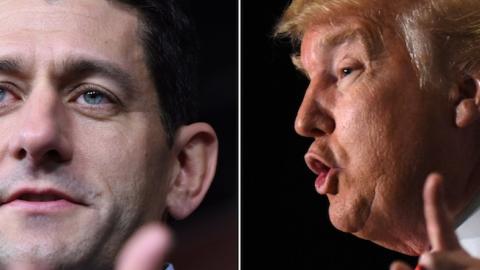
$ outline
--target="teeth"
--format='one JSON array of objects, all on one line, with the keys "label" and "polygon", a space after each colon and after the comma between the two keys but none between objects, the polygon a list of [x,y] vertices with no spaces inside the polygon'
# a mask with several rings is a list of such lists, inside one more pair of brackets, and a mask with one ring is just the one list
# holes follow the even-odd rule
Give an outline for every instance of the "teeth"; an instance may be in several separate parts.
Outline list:
[{"label": "teeth", "polygon": [[21,195],[18,199],[20,200],[31,201],[41,201],[39,202],[52,201],[58,200],[62,199],[58,196],[50,194],[23,194],[25,195]]}]

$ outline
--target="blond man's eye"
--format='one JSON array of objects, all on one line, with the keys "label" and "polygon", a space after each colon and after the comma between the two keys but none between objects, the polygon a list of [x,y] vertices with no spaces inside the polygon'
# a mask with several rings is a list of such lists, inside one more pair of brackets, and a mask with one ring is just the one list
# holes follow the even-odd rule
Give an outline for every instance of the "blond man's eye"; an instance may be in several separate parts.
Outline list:
[{"label": "blond man's eye", "polygon": [[353,71],[353,68],[352,68],[346,67],[348,68],[343,68],[341,72],[343,77],[350,75]]}]

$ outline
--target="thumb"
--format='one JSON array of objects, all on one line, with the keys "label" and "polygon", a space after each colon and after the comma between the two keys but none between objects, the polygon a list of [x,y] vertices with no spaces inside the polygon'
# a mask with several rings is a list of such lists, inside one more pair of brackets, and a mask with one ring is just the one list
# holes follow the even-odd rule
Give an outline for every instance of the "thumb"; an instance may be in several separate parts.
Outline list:
[{"label": "thumb", "polygon": [[22,262],[18,262],[16,263],[15,263],[8,265],[6,269],[9,270],[43,270],[50,269],[45,265],[44,265],[37,263]]},{"label": "thumb", "polygon": [[403,262],[399,261],[397,261],[395,262],[390,265],[390,270],[412,270],[412,268]]},{"label": "thumb", "polygon": [[160,269],[169,250],[171,245],[171,234],[167,227],[157,223],[149,224],[144,226],[131,237],[121,251],[117,260],[117,270],[130,270],[134,269],[141,270],[155,270]]},{"label": "thumb", "polygon": [[424,188],[424,207],[427,231],[431,246],[433,251],[443,251],[460,249],[460,245],[456,236],[452,222],[452,221],[448,215],[443,190],[443,180],[442,176],[436,173],[432,173],[427,178]]}]

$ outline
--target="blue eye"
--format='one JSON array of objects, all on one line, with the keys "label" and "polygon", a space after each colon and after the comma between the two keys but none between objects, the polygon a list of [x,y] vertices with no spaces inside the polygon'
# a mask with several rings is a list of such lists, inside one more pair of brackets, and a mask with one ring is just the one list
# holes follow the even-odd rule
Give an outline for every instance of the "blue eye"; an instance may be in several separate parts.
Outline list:
[{"label": "blue eye", "polygon": [[1,102],[0,106],[4,106],[11,103],[16,101],[18,98],[17,96],[13,94],[11,90],[9,90],[9,88],[5,86],[0,86],[0,104]]},{"label": "blue eye", "polygon": [[101,118],[113,115],[119,112],[122,107],[120,102],[115,95],[108,89],[101,86],[96,85],[92,84],[81,84],[72,89],[70,95],[71,97],[68,101],[77,111],[88,117]]},{"label": "blue eye", "polygon": [[81,96],[84,102],[90,105],[96,105],[101,104],[105,102],[107,98],[104,94],[98,91],[92,90],[85,93]]},{"label": "blue eye", "polygon": [[0,89],[0,102],[4,100],[6,95],[6,91],[4,89]]}]

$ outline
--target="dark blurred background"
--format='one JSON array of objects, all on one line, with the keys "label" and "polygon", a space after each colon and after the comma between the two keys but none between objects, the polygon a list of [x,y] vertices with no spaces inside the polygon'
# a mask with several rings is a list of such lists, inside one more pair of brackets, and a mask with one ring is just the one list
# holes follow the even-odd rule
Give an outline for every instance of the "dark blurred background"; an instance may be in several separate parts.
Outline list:
[{"label": "dark blurred background", "polygon": [[[414,265],[416,259],[390,251],[336,230],[328,219],[328,201],[314,191],[314,175],[308,171],[302,157],[311,142],[296,135],[292,127],[296,113],[308,82],[293,68],[288,55],[293,51],[288,41],[272,40],[271,35],[274,26],[289,0],[243,1],[242,3],[242,64],[242,128],[240,132],[242,136],[242,228],[241,237],[242,269],[293,269],[297,270],[324,269],[388,269],[392,260],[403,259]],[[220,148],[217,174],[210,190],[201,206],[186,220],[172,223],[176,238],[176,245],[170,258],[177,270],[223,270],[238,269],[237,246],[238,204],[238,167],[238,144],[237,67],[238,33],[237,0],[196,1],[192,0],[181,0],[197,25],[201,46],[200,78],[202,119],[212,124],[218,133]]]},{"label": "dark blurred background", "polygon": [[200,41],[200,105],[200,120],[210,123],[216,131],[219,141],[219,152],[217,172],[211,187],[199,208],[190,216],[184,220],[171,223],[175,233],[175,246],[170,258],[177,270],[224,270],[237,269],[238,240],[238,150],[238,77],[238,15],[238,5],[236,0],[211,0],[207,1],[181,0],[182,5],[195,23]]},{"label": "dark blurred background", "polygon": [[289,1],[281,0],[244,1],[242,3],[242,131],[242,245],[242,269],[293,269],[298,270],[323,269],[388,269],[391,262],[397,259],[407,260],[411,264],[416,263],[416,258],[409,257],[384,249],[372,243],[338,231],[333,228],[328,218],[328,202],[326,198],[317,194],[314,188],[315,176],[307,170],[303,157],[311,141],[296,135],[293,126],[297,109],[301,102],[307,82],[294,68],[290,61],[291,47],[289,41],[274,41],[271,37],[272,29]]}]

